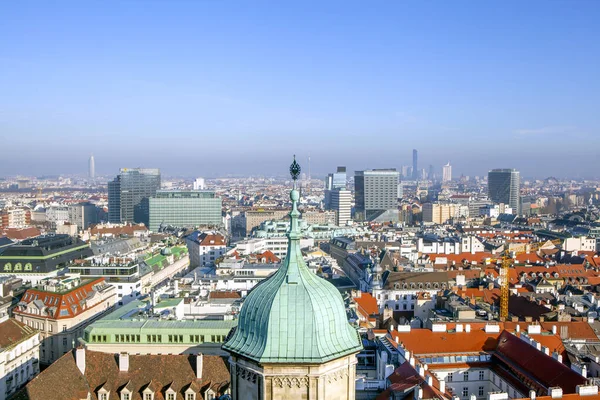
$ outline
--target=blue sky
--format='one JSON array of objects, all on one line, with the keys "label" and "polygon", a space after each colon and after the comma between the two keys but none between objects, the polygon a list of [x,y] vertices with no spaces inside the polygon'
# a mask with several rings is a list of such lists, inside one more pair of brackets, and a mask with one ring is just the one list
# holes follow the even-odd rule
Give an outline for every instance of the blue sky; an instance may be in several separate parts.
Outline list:
[{"label": "blue sky", "polygon": [[94,152],[98,173],[115,174],[119,167],[160,167],[165,174],[217,176],[232,173],[284,173],[292,153],[303,159],[311,154],[313,174],[332,172],[336,165],[347,165],[350,170],[409,165],[412,148],[419,149],[421,165],[453,163],[455,174],[482,175],[492,168],[515,167],[526,176],[598,176],[600,145],[600,1],[590,0],[554,1],[403,1],[375,2],[151,1],[3,2],[0,6],[0,144],[0,175],[85,172],[88,155]]}]

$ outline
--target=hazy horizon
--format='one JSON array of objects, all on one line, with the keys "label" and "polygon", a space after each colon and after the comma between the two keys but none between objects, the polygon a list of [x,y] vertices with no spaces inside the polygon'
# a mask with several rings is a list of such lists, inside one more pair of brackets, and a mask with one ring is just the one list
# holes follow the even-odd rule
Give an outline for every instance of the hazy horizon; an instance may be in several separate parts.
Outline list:
[{"label": "hazy horizon", "polygon": [[412,165],[412,148],[419,149],[419,169],[451,163],[454,175],[484,176],[492,168],[517,168],[523,177],[597,178],[600,153],[600,80],[597,73],[600,62],[600,3],[547,1],[387,3],[368,7],[358,2],[306,2],[282,5],[264,2],[135,2],[95,3],[66,1],[58,3],[4,3],[0,7],[4,22],[0,26],[0,137],[0,176],[86,173],[89,154],[95,155],[97,175],[116,175],[120,167],[157,167],[166,175],[217,177],[230,174],[283,175],[294,153],[308,173],[307,156],[311,155],[312,176],[334,172],[337,165],[347,165],[348,171]]}]

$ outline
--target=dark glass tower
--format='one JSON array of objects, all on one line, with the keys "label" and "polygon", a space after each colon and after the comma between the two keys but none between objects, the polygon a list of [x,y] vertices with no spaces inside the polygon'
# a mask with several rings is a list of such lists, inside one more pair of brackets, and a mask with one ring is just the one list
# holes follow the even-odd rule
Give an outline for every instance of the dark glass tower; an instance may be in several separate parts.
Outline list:
[{"label": "dark glass tower", "polygon": [[122,168],[119,175],[111,182],[108,183],[109,205],[109,222],[117,223],[122,222],[131,222],[148,224],[148,211],[144,204],[143,200],[155,195],[156,191],[160,189],[161,178],[159,169],[134,169]]},{"label": "dark glass tower", "polygon": [[520,213],[519,205],[520,187],[520,175],[518,171],[514,169],[495,169],[488,172],[488,192],[490,200],[496,203],[501,203],[509,205],[513,209],[513,213],[518,214]]}]

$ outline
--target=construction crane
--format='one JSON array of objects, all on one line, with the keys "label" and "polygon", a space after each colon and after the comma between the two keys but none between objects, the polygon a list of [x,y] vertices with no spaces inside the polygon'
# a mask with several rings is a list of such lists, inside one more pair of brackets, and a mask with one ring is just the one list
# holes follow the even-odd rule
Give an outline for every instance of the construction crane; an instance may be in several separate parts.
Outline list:
[{"label": "construction crane", "polygon": [[[510,249],[504,250],[501,254],[501,258],[491,260],[492,263],[496,263],[501,260],[500,279],[501,289],[500,310],[499,321],[506,321],[508,317],[510,289],[509,288],[509,271],[513,261],[513,257],[517,255],[532,251],[537,251],[547,244],[549,242],[539,242],[541,243],[526,244]],[[550,242],[554,245],[560,244],[562,242],[559,238]]]}]

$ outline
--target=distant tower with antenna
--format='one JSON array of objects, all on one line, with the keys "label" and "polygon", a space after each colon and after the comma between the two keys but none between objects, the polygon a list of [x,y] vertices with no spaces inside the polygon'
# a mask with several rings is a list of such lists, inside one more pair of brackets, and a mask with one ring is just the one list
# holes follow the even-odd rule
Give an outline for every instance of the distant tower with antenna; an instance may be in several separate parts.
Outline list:
[{"label": "distant tower with antenna", "polygon": [[94,156],[92,153],[89,159],[88,172],[88,174],[89,178],[94,179],[95,177],[95,161]]},{"label": "distant tower with antenna", "polygon": [[311,158],[309,154],[308,159],[308,175],[307,190],[307,194],[311,194],[310,186],[311,182],[311,163],[310,165]]}]

